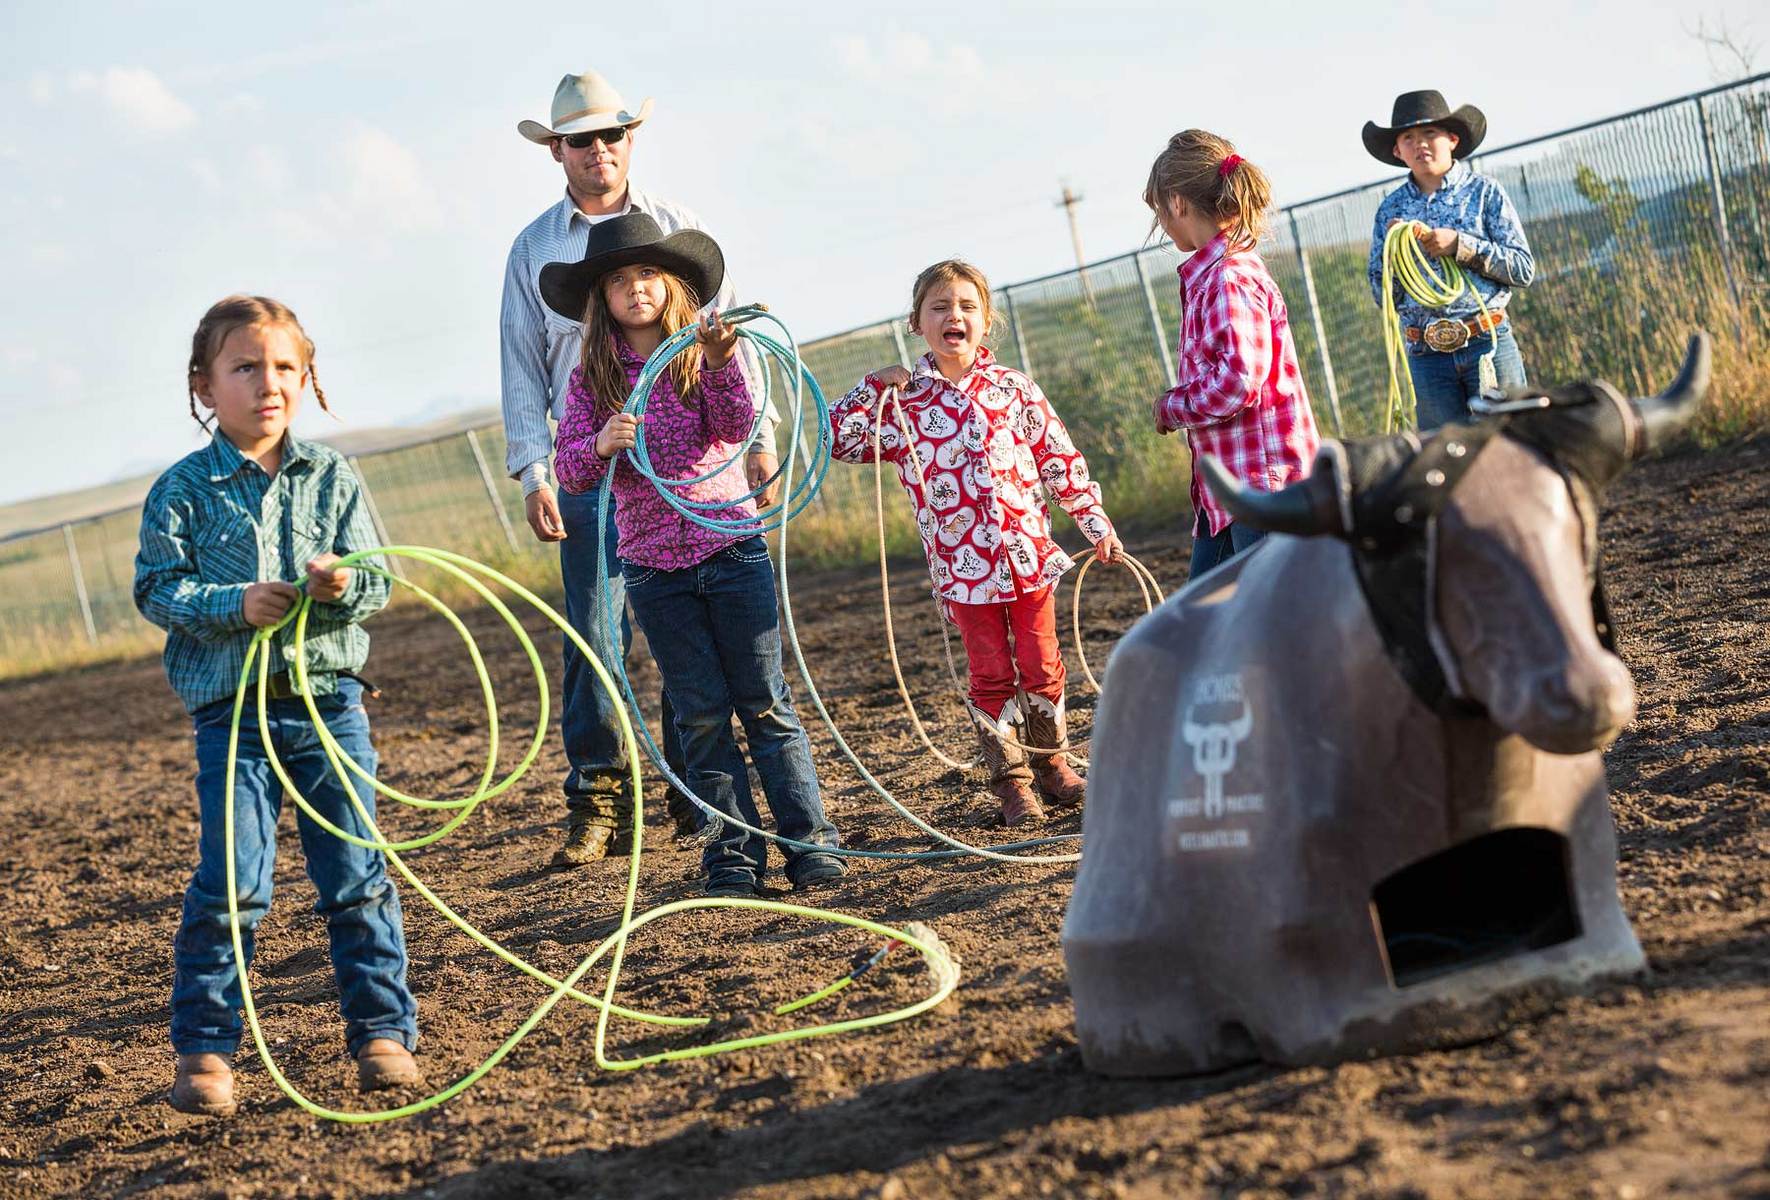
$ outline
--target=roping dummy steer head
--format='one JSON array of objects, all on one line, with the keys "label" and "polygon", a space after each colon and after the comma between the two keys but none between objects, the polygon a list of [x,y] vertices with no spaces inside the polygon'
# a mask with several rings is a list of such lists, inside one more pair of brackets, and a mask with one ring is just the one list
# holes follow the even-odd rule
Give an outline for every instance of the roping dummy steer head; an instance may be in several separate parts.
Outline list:
[{"label": "roping dummy steer head", "polygon": [[1631,402],[1602,382],[1513,392],[1422,442],[1411,435],[1324,446],[1311,478],[1277,494],[1243,490],[1211,459],[1197,465],[1234,517],[1278,534],[1187,587],[1135,627],[1114,652],[1097,715],[1084,856],[1062,934],[1082,1051],[1090,1068],[1116,1074],[1189,1074],[1252,1060],[1318,1062],[1455,1041],[1491,1031],[1523,998],[1638,969],[1643,958],[1615,893],[1615,841],[1600,754],[1634,714],[1633,684],[1615,653],[1597,562],[1597,495],[1634,459],[1677,434],[1708,384],[1709,343],[1698,335],[1676,383],[1660,397]]}]

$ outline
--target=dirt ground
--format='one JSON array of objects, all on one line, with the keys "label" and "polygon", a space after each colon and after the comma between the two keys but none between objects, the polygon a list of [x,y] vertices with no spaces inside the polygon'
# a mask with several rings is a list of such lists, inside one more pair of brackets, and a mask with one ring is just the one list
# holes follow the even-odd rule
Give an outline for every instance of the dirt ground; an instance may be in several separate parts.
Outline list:
[{"label": "dirt ground", "polygon": [[[822,1197],[1019,1196],[1770,1196],[1770,525],[1770,442],[1646,464],[1611,492],[1604,538],[1622,650],[1640,688],[1640,716],[1607,759],[1621,846],[1621,893],[1651,963],[1644,976],[1565,1003],[1495,1039],[1451,1050],[1317,1070],[1249,1069],[1197,1080],[1109,1082],[1082,1070],[1058,939],[1074,868],[861,863],[822,904],[889,922],[929,921],[963,959],[963,986],[945,1006],[904,1025],[630,1073],[598,1073],[591,1058],[592,1011],[564,1004],[484,1082],[438,1112],[363,1128],[315,1121],[285,1100],[248,1047],[240,1058],[241,1113],[226,1123],[178,1115],[166,1105],[171,940],[196,841],[189,728],[154,659],[0,687],[0,897],[0,1196]],[[442,846],[412,855],[417,870],[478,925],[560,975],[612,927],[625,872],[613,862],[570,873],[545,868],[561,833],[561,755],[550,743],[533,774]],[[774,916],[720,913],[666,919],[635,942],[622,999],[677,1014],[731,1012],[730,1027],[779,1028],[766,1008],[836,977],[869,938]],[[876,579],[862,572],[794,581],[807,655],[839,724],[907,803],[961,836],[991,837],[984,790],[915,753],[881,650]],[[442,623],[404,610],[375,621],[370,675],[387,693],[370,707],[389,779],[417,793],[444,794],[477,776],[484,722],[459,644]],[[349,1079],[326,953],[290,824],[286,811],[278,902],[262,930],[255,978],[273,1047],[295,1083],[324,1103],[364,1108]],[[476,1065],[545,994],[465,940],[406,888],[407,925],[428,1078],[439,1087]],[[906,662],[938,738],[963,744],[923,583],[907,563],[896,590]],[[833,815],[852,844],[921,848],[842,763],[796,682]],[[914,955],[901,954],[811,1015],[827,1021],[909,1003],[928,987]],[[1140,607],[1124,572],[1092,571],[1085,607],[1095,668]],[[639,906],[695,895],[695,855],[671,847],[654,821]],[[513,731],[536,713],[520,651],[478,616]],[[1184,534],[1130,544],[1167,585],[1184,575]],[[615,1025],[615,1054],[673,1044],[634,1025]],[[1092,705],[1071,662],[1075,706],[1085,723]],[[402,835],[426,826],[416,814],[387,818]],[[637,669],[641,696],[656,696],[649,665]]]}]

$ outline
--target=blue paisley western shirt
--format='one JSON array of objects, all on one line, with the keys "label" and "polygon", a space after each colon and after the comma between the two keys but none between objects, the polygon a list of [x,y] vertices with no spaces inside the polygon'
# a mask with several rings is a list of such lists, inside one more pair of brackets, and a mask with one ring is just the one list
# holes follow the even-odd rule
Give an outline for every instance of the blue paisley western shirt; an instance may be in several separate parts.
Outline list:
[{"label": "blue paisley western shirt", "polygon": [[[143,617],[169,632],[163,660],[171,685],[189,711],[234,695],[255,629],[243,617],[243,594],[251,583],[278,580],[301,584],[308,559],[329,551],[341,555],[378,544],[359,481],[344,457],[327,446],[285,435],[282,465],[273,478],[218,431],[208,446],[185,457],[156,481],[144,504],[132,595]],[[357,623],[380,609],[389,598],[389,582],[370,571],[355,569],[340,601],[314,604],[305,641],[309,682],[315,696],[336,691],[336,672],[359,670],[367,658],[369,638]],[[272,671],[292,670],[294,622],[274,635]]]},{"label": "blue paisley western shirt", "polygon": [[[1491,312],[1506,306],[1514,289],[1529,286],[1535,274],[1534,260],[1519,216],[1501,185],[1459,161],[1453,164],[1437,191],[1429,194],[1418,188],[1411,175],[1383,200],[1376,214],[1368,266],[1369,281],[1373,296],[1381,305],[1382,249],[1388,226],[1394,218],[1458,231],[1455,259]],[[1480,307],[1467,290],[1444,309],[1428,308],[1413,300],[1395,283],[1397,310],[1404,327],[1420,327],[1440,317],[1474,318]]]}]

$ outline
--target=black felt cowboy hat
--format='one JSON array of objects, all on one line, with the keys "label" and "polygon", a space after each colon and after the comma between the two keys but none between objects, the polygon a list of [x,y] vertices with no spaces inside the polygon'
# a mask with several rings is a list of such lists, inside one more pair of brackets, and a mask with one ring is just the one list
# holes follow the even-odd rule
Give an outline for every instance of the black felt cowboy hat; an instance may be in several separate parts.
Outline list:
[{"label": "black felt cowboy hat", "polygon": [[1440,92],[1433,89],[1400,94],[1394,102],[1390,127],[1382,127],[1371,121],[1365,124],[1362,135],[1365,147],[1373,157],[1387,164],[1407,166],[1395,153],[1395,142],[1399,133],[1406,129],[1426,125],[1436,125],[1456,134],[1459,140],[1452,152],[1452,158],[1461,159],[1473,152],[1485,137],[1487,123],[1484,114],[1476,106],[1465,104],[1452,111]]},{"label": "black felt cowboy hat", "polygon": [[697,230],[684,229],[666,236],[650,214],[636,211],[595,224],[590,231],[584,258],[578,262],[556,262],[545,265],[538,276],[541,297],[552,310],[574,321],[583,321],[590,291],[605,274],[617,268],[642,263],[656,266],[680,277],[694,291],[697,308],[714,298],[724,280],[723,252],[711,237]]}]

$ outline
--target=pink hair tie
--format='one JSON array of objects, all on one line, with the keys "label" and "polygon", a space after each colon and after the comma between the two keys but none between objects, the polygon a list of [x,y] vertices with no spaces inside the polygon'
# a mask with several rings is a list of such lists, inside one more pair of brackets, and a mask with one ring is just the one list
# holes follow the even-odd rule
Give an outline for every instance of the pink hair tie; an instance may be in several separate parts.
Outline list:
[{"label": "pink hair tie", "polygon": [[1237,166],[1245,160],[1239,154],[1231,153],[1222,160],[1218,172],[1220,179],[1227,179]]}]

